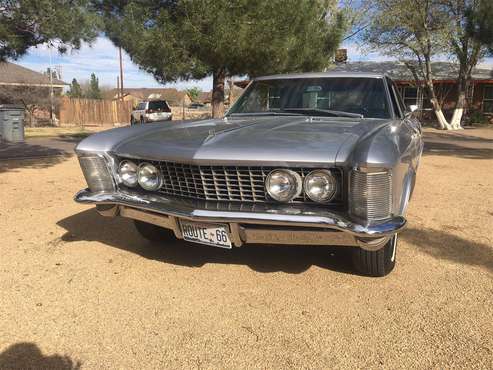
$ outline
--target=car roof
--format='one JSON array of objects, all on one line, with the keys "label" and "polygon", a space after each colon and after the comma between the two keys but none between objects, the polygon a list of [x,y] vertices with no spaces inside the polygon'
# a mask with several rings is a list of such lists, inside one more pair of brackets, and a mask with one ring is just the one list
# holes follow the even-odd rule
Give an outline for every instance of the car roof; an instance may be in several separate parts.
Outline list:
[{"label": "car roof", "polygon": [[385,78],[387,75],[379,73],[357,72],[343,72],[338,71],[336,72],[321,72],[299,73],[271,75],[258,77],[253,79],[255,81],[267,80],[284,79],[293,79],[316,78],[339,78],[343,77],[348,78]]}]

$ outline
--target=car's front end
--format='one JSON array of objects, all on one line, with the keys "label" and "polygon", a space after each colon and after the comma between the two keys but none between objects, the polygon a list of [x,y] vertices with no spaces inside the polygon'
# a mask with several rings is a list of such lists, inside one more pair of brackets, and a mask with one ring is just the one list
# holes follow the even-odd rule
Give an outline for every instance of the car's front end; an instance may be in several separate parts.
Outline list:
[{"label": "car's front end", "polygon": [[[103,216],[120,216],[171,230],[176,238],[224,248],[240,247],[245,244],[282,244],[356,247],[369,253],[378,253],[391,244],[395,246],[396,234],[405,227],[406,221],[403,215],[412,190],[409,176],[409,163],[396,153],[396,136],[400,130],[392,119],[364,119],[354,116],[317,118],[295,115],[248,117],[231,115],[225,119],[187,123],[166,126],[152,125],[121,129],[92,136],[79,144],[77,152],[88,187],[75,196],[76,201],[95,205]],[[369,274],[382,276],[389,271],[377,265]],[[388,145],[386,150],[374,147]]]},{"label": "car's front end", "polygon": [[325,168],[262,166],[201,165],[121,157],[108,153],[94,153],[79,151],[79,160],[89,187],[75,195],[78,202],[96,204],[101,215],[128,217],[171,229],[177,238],[183,239],[183,224],[191,230],[189,222],[223,227],[228,237],[223,241],[210,238],[210,244],[227,248],[248,243],[278,244],[357,246],[370,250],[378,250],[393,235],[402,229],[407,221],[401,216],[394,216],[392,204],[392,177],[390,171],[371,171],[361,168],[346,169],[329,166]]}]

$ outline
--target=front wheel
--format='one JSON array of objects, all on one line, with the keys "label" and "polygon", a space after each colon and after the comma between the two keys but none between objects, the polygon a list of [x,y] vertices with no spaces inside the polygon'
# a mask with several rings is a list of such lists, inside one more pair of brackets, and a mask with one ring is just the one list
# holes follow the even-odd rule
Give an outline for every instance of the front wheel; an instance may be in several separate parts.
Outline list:
[{"label": "front wheel", "polygon": [[382,248],[376,251],[368,251],[361,248],[355,248],[353,252],[353,262],[354,266],[358,272],[364,275],[376,277],[382,277],[387,275],[394,269],[396,260],[397,244],[398,238],[396,233],[389,240]]}]

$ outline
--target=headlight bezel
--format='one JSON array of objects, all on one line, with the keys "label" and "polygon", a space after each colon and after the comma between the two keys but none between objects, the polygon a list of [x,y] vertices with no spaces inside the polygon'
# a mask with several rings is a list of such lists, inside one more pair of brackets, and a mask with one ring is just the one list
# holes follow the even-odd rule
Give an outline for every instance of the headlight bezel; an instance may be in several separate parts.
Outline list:
[{"label": "headlight bezel", "polygon": [[[327,204],[331,202],[336,196],[339,189],[339,185],[337,179],[330,170],[324,169],[315,169],[305,176],[303,182],[303,190],[305,195],[312,201],[316,203],[323,204]],[[324,175],[332,182],[333,188],[326,199],[317,199],[314,195],[310,193],[310,187],[308,183],[313,177],[317,175]]]},{"label": "headlight bezel", "polygon": [[[303,182],[300,175],[296,172],[289,169],[273,169],[267,176],[264,184],[265,190],[270,197],[274,200],[281,203],[288,203],[292,201],[301,195],[303,190]],[[292,189],[288,194],[288,196],[281,197],[273,192],[271,188],[272,184],[270,183],[272,179],[276,174],[281,174],[285,176],[289,179],[291,183]]]},{"label": "headlight bezel", "polygon": [[[158,167],[148,162],[143,162],[139,164],[138,169],[138,183],[144,190],[151,191],[155,191],[162,187],[163,182],[163,178],[161,172]],[[153,186],[149,186],[143,181],[145,180],[141,180],[142,174],[145,169],[151,167],[156,170],[155,171],[157,179],[157,183]]]}]

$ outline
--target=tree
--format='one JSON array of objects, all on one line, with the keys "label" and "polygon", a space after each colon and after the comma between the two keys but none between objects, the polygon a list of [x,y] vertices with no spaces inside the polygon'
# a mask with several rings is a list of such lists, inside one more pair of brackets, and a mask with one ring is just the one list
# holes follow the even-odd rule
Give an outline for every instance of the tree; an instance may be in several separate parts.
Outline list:
[{"label": "tree", "polygon": [[36,46],[46,43],[56,47],[58,51],[63,53],[69,48],[79,49],[82,41],[91,42],[97,35],[97,18],[94,13],[90,11],[89,0],[0,0],[0,61],[9,59],[16,59],[25,54],[30,47]]},{"label": "tree", "polygon": [[16,86],[0,86],[0,101],[9,104],[18,104],[23,105],[27,113],[25,121],[27,126],[34,126],[36,123],[35,115],[44,115],[48,117],[49,113],[48,113],[52,108],[52,104],[55,111],[58,111],[60,102],[58,94],[56,94],[52,102],[50,97],[50,91],[49,87],[43,87],[31,86],[27,83]]},{"label": "tree", "polygon": [[83,96],[82,90],[80,85],[77,80],[77,79],[74,78],[71,83],[70,88],[67,94],[69,97],[74,98],[82,98]]},{"label": "tree", "polygon": [[51,74],[52,81],[53,80],[60,79],[60,78],[58,74],[57,70],[52,70],[49,66],[44,73],[49,79]]},{"label": "tree", "polygon": [[190,97],[193,102],[194,101],[198,100],[202,91],[199,87],[192,87],[187,89],[186,88],[186,92]]},{"label": "tree", "polygon": [[443,33],[446,28],[447,19],[443,17],[441,7],[436,0],[374,0],[373,5],[373,12],[370,25],[364,32],[364,38],[371,46],[382,50],[385,54],[395,57],[405,62],[412,71],[418,81],[424,81],[431,103],[441,129],[451,128],[444,115],[435,91],[433,73],[431,64],[433,57],[445,49]]},{"label": "tree", "polygon": [[467,22],[467,32],[471,37],[488,46],[490,54],[493,54],[493,2],[490,0],[478,0],[476,7],[470,7],[466,10]]},{"label": "tree", "polygon": [[101,91],[99,87],[99,80],[93,72],[90,79],[88,88],[86,94],[85,92],[85,97],[89,99],[101,99],[102,95]]},{"label": "tree", "polygon": [[158,2],[150,0],[96,0],[98,8],[104,19],[106,33],[117,46],[121,46],[142,69],[153,74],[158,81],[163,83],[180,80],[197,79],[213,76],[213,92],[212,101],[214,118],[222,116],[224,111],[224,84],[226,76],[243,75],[253,76],[268,73],[320,70],[327,66],[344,30],[344,18],[336,7],[337,0],[163,0]]},{"label": "tree", "polygon": [[[442,0],[444,17],[449,20],[447,23],[447,27],[445,35],[450,53],[458,63],[459,69],[457,80],[457,98],[455,110],[450,124],[453,129],[459,129],[461,126],[461,121],[466,104],[466,94],[472,79],[471,75],[473,70],[481,59],[485,56],[487,50],[485,43],[480,38],[476,38],[471,35],[469,31],[469,27],[470,13],[479,10],[480,0]],[[477,19],[483,19],[484,15]]]},{"label": "tree", "polygon": [[[431,102],[439,124],[442,129],[461,129],[461,121],[466,104],[466,93],[471,82],[472,71],[484,55],[486,50],[484,42],[478,38],[474,38],[469,31],[470,14],[476,12],[481,0],[377,0],[372,2],[374,12],[372,16],[371,24],[365,33],[365,38],[372,46],[380,48],[385,54],[393,56],[405,62],[415,75],[416,81],[424,81]],[[433,59],[438,56],[447,56],[458,63],[457,84],[457,99],[451,122],[448,122],[442,112],[441,105],[436,96],[431,65]]]}]

